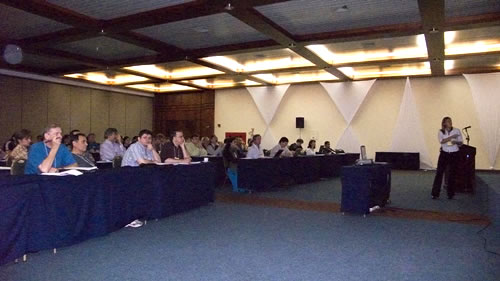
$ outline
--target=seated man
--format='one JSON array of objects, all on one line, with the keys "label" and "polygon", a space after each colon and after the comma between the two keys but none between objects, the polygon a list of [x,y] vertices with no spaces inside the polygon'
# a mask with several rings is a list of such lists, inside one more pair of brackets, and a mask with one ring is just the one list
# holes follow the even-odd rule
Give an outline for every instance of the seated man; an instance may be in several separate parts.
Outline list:
[{"label": "seated man", "polygon": [[112,161],[115,157],[119,156],[123,156],[126,150],[121,141],[121,137],[118,133],[117,128],[107,128],[104,134],[106,139],[100,146],[100,156],[101,160],[106,161]]},{"label": "seated man", "polygon": [[319,153],[322,154],[330,154],[334,153],[334,150],[330,147],[330,143],[329,141],[325,141],[324,145],[320,147]]},{"label": "seated man", "polygon": [[173,164],[180,163],[191,163],[191,158],[185,146],[185,142],[184,137],[182,131],[175,131],[170,135],[171,141],[165,145],[165,148],[161,152],[160,157],[161,155],[161,161],[165,163]]},{"label": "seated man", "polygon": [[89,133],[87,137],[88,148],[87,146],[87,148],[90,153],[99,153],[100,148],[100,144],[96,142],[96,138],[94,133]]},{"label": "seated man", "polygon": [[88,145],[86,136],[82,133],[78,133],[71,135],[72,142],[72,153],[73,157],[78,165],[78,167],[94,167],[95,165],[95,161],[92,155],[87,151],[87,147]]},{"label": "seated man", "polygon": [[152,143],[152,132],[146,129],[140,131],[138,141],[130,146],[125,153],[121,165],[123,166],[130,166],[135,167],[141,164],[161,163],[160,157],[154,147]]},{"label": "seated man", "polygon": [[270,157],[275,157],[278,152],[281,151],[279,156],[277,157],[292,157],[293,155],[293,153],[289,150],[287,146],[289,141],[288,138],[284,137],[282,137],[277,145],[271,149],[270,153]]},{"label": "seated man", "polygon": [[302,145],[305,142],[300,138],[295,141],[297,142],[289,146],[289,150],[296,155],[300,155],[304,153]]},{"label": "seated man", "polygon": [[30,149],[28,155],[28,159],[25,168],[25,174],[37,174],[51,172],[58,172],[60,168],[65,168],[76,167],[77,165],[75,161],[67,147],[61,144],[62,138],[62,129],[57,125],[49,125],[44,131],[44,141],[33,144]]},{"label": "seated man", "polygon": [[255,159],[264,157],[264,154],[262,148],[260,147],[261,141],[261,136],[258,134],[257,134],[252,137],[252,146],[249,147],[247,155],[247,158],[251,159]]},{"label": "seated man", "polygon": [[190,156],[195,157],[200,157],[208,155],[206,150],[201,144],[200,137],[197,135],[193,135],[191,138],[191,142],[185,144],[187,150]]}]

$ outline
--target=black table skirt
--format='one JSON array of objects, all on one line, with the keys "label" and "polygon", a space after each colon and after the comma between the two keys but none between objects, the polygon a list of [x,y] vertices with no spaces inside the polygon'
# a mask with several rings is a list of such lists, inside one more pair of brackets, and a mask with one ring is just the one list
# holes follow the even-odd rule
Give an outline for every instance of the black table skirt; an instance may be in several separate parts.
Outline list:
[{"label": "black table skirt", "polygon": [[359,154],[339,154],[337,155],[324,155],[284,158],[239,159],[238,167],[238,187],[258,191],[291,184],[299,184],[313,182],[323,178],[339,176],[341,167],[345,165],[351,165],[359,158]]},{"label": "black table skirt", "polygon": [[27,175],[23,176],[0,177],[0,213],[3,217],[0,221],[0,264],[4,264],[27,253],[72,245],[91,238],[101,236],[119,229],[136,219],[152,219],[164,217],[189,210],[213,202],[215,189],[215,166],[212,162],[194,165],[160,166],[152,166],[137,168],[127,167],[94,172],[76,177],[72,176],[60,177]]}]

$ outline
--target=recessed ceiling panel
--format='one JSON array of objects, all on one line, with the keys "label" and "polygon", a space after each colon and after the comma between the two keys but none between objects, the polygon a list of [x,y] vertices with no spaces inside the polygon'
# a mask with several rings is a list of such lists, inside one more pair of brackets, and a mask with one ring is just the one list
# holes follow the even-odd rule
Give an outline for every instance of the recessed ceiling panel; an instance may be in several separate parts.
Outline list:
[{"label": "recessed ceiling panel", "polygon": [[222,77],[203,79],[187,80],[182,82],[191,83],[201,87],[212,89],[226,88],[242,86],[254,86],[261,85],[260,83],[250,80],[248,80],[243,77],[222,76]]},{"label": "recessed ceiling panel", "polygon": [[189,91],[198,90],[197,88],[176,84],[169,83],[155,84],[151,84],[143,84],[127,85],[126,87],[132,88],[145,91],[159,93],[170,92]]},{"label": "recessed ceiling panel", "polygon": [[485,55],[487,56],[480,55],[482,56],[477,56],[452,60],[445,60],[445,70],[446,74],[458,74],[470,72],[481,71],[481,70],[488,71],[496,71],[500,70],[500,56],[496,55]]},{"label": "recessed ceiling panel", "polygon": [[275,73],[257,74],[253,75],[253,76],[263,80],[272,84],[285,84],[306,82],[321,81],[338,80],[338,78],[332,74],[324,70],[316,70],[314,71],[291,72]]},{"label": "recessed ceiling panel", "polygon": [[285,2],[261,6],[256,8],[262,14],[291,33],[299,35],[352,29],[376,26],[407,23],[421,22],[418,6],[418,2],[414,0],[353,0],[349,1],[333,0],[294,0],[296,1]]},{"label": "recessed ceiling panel", "polygon": [[136,30],[140,33],[183,49],[194,49],[247,42],[269,39],[268,37],[260,33],[251,27],[226,13],[220,13],[191,19],[164,24]]},{"label": "recessed ceiling panel", "polygon": [[289,49],[278,49],[276,50],[272,50],[223,56],[218,56],[202,58],[202,60],[230,69],[237,72],[251,72],[267,70],[291,68],[313,66],[315,65]]},{"label": "recessed ceiling panel", "polygon": [[445,55],[452,55],[474,53],[478,53],[500,51],[500,26],[493,26],[491,27],[487,27],[474,29],[455,31],[449,31],[445,32]]},{"label": "recessed ceiling panel", "polygon": [[23,60],[21,64],[26,66],[45,69],[49,70],[60,69],[76,66],[79,66],[79,64],[72,61],[50,57],[36,55],[28,53],[23,53]]},{"label": "recessed ceiling panel", "polygon": [[1,21],[0,38],[14,39],[17,40],[49,33],[59,31],[70,27],[70,26],[42,17],[17,9],[4,5],[0,4],[0,17]]},{"label": "recessed ceiling panel", "polygon": [[451,17],[466,16],[483,14],[488,13],[496,13],[500,12],[500,1],[496,0],[445,0],[445,13],[446,17]]},{"label": "recessed ceiling panel", "polygon": [[121,73],[113,71],[108,71],[104,72],[95,72],[79,73],[67,74],[63,77],[86,80],[97,83],[109,85],[120,85],[137,82],[148,81],[149,79],[139,76]]},{"label": "recessed ceiling panel", "polygon": [[106,20],[156,9],[185,3],[194,1],[192,0],[149,0],[145,1],[133,0],[116,0],[94,1],[72,0],[47,0],[51,3],[77,12],[94,18]]},{"label": "recessed ceiling panel", "polygon": [[376,61],[409,58],[427,58],[427,49],[424,35],[376,39],[328,44],[312,45],[306,46],[324,60],[330,64],[343,64],[351,62]]},{"label": "recessed ceiling panel", "polygon": [[130,70],[139,72],[162,79],[182,79],[215,75],[223,74],[223,72],[207,67],[203,66],[187,61],[180,61],[176,62],[173,62],[155,65],[142,65],[127,67],[124,68]]},{"label": "recessed ceiling panel", "polygon": [[353,79],[364,79],[371,78],[390,77],[410,76],[421,75],[430,75],[431,73],[430,65],[427,61],[422,63],[399,64],[384,66],[371,66],[349,67],[340,67],[339,70],[349,77]]},{"label": "recessed ceiling panel", "polygon": [[56,46],[56,48],[64,51],[94,58],[105,60],[114,60],[151,55],[157,54],[154,51],[107,37],[102,36],[94,38],[78,41],[66,43]]}]

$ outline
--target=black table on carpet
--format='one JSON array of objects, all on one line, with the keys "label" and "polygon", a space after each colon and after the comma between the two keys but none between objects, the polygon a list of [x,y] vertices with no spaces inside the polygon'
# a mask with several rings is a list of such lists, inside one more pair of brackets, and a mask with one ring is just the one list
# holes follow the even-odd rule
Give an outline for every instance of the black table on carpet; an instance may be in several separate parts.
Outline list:
[{"label": "black table on carpet", "polygon": [[267,190],[271,188],[293,184],[302,184],[316,181],[322,178],[333,177],[339,174],[340,168],[344,165],[352,164],[359,156],[359,154],[341,154],[337,155],[322,155],[280,158],[240,159],[238,165],[238,187],[258,191]]},{"label": "black table on carpet", "polygon": [[4,264],[27,253],[72,245],[91,238],[101,236],[120,229],[135,219],[156,219],[182,212],[213,202],[215,190],[215,166],[212,162],[193,165],[150,166],[137,168],[127,167],[116,169],[103,170],[85,174],[77,177],[69,176],[62,177],[29,175],[4,177],[0,178],[0,213],[3,217],[0,221],[0,264]]},{"label": "black table on carpet", "polygon": [[192,157],[192,161],[197,162],[203,162],[205,158],[208,158],[208,161],[215,164],[216,176],[216,180],[217,186],[219,186],[223,185],[226,177],[226,174],[224,166],[223,158],[218,156],[205,156],[203,157]]},{"label": "black table on carpet", "polygon": [[420,154],[417,152],[376,152],[375,161],[378,162],[386,162],[391,164],[392,169],[409,170],[420,170],[420,157],[419,159]]},{"label": "black table on carpet", "polygon": [[391,165],[387,163],[377,163],[379,164],[345,166],[342,168],[341,177],[342,188],[341,211],[360,214],[368,214],[371,207],[377,206],[384,207],[389,199],[391,188]]}]

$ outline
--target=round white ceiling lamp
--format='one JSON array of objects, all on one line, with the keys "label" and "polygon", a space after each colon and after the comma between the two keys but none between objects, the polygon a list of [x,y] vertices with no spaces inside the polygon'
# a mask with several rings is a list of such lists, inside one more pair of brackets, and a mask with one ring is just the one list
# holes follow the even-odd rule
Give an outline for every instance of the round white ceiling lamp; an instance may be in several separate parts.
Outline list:
[{"label": "round white ceiling lamp", "polygon": [[3,53],[3,57],[4,59],[7,63],[15,65],[21,63],[23,59],[23,53],[21,47],[12,44],[8,44],[5,48]]}]

